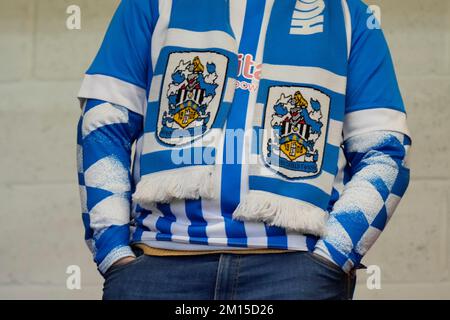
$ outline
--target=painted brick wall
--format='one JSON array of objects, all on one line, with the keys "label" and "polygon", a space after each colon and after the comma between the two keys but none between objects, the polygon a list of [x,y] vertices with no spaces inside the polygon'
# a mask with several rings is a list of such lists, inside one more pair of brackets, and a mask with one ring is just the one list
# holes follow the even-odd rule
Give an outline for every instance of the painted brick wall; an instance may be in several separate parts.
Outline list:
[{"label": "painted brick wall", "polygon": [[[75,98],[83,73],[95,54],[118,0],[0,0],[0,236],[0,298],[100,298],[102,278],[98,274],[83,241],[83,232],[80,218],[75,159],[75,127],[80,112]],[[391,47],[409,116],[409,124],[413,135],[412,180],[408,192],[389,225],[365,260],[366,265],[380,265],[382,272],[382,290],[368,290],[365,285],[367,274],[360,272],[356,298],[450,298],[450,235],[450,128],[450,0],[370,0],[370,4],[380,5],[382,12],[382,24]],[[66,268],[70,265],[80,265],[82,272],[82,290],[71,291],[66,289]],[[82,30],[71,30],[66,29],[66,8],[72,4],[80,5],[82,12]]]}]

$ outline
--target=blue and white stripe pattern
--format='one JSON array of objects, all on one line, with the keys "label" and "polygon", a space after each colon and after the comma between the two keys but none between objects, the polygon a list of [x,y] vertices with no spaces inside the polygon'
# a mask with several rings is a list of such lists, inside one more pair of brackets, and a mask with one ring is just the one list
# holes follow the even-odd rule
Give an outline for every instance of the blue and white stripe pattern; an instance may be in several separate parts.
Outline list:
[{"label": "blue and white stripe pattern", "polygon": [[[151,83],[152,91],[161,93],[150,97],[146,117],[143,155],[140,161],[141,178],[132,199],[147,210],[152,210],[155,203],[169,203],[177,199],[211,199],[217,195],[214,181],[217,161],[208,164],[205,152],[215,158],[220,138],[214,137],[211,144],[208,136],[200,140],[193,140],[191,130],[200,128],[202,138],[204,130],[217,129],[219,133],[228,117],[228,110],[234,98],[233,75],[237,69],[237,56],[236,42],[229,13],[231,6],[228,0],[212,2],[174,0],[172,4],[164,45],[160,51]],[[257,98],[257,106],[264,106],[264,111],[255,112],[254,119],[268,118],[271,113],[269,103],[271,90],[275,87],[284,91],[294,89],[311,92],[307,104],[311,110],[303,117],[316,125],[314,133],[320,141],[316,147],[313,140],[302,141],[302,148],[309,151],[305,157],[312,159],[295,162],[278,157],[298,174],[296,181],[284,181],[282,177],[267,177],[266,173],[252,172],[250,178],[250,190],[233,214],[234,219],[257,221],[299,232],[319,235],[323,234],[327,206],[331,193],[331,188],[336,171],[343,118],[345,111],[346,77],[348,57],[346,25],[344,11],[341,2],[329,1],[323,14],[327,19],[327,27],[318,37],[293,37],[289,34],[290,26],[287,20],[296,9],[296,2],[287,3],[271,1],[270,17],[264,35],[263,70]],[[220,96],[210,103],[218,105],[207,109],[209,122],[189,120],[194,113],[199,120],[205,112],[195,111],[197,104],[191,100],[178,102],[181,88],[201,85],[198,79],[208,79],[212,75],[219,81],[215,85]],[[214,66],[212,73],[206,72],[202,66],[194,73],[186,66],[201,65],[201,59]],[[173,134],[176,130],[185,132],[189,138],[173,138]],[[174,161],[174,153],[181,153],[188,156],[189,162],[184,155],[183,162]],[[313,180],[302,179],[306,172],[314,172],[317,177]],[[312,109],[313,100],[319,104],[318,109]],[[185,142],[194,142],[178,150]],[[335,53],[329,57],[330,45]],[[201,162],[193,160],[199,153]],[[281,96],[291,96],[282,91]],[[293,133],[294,138],[299,139],[298,134]],[[270,130],[266,124],[263,130]],[[181,121],[189,127],[181,126]],[[307,119],[317,117],[316,121]]]},{"label": "blue and white stripe pattern", "polygon": [[113,262],[125,256],[135,256],[129,247],[130,231],[129,227],[130,217],[130,201],[132,189],[132,180],[130,174],[131,161],[130,156],[132,143],[142,129],[142,117],[130,111],[124,107],[97,100],[88,100],[79,122],[77,143],[78,159],[78,172],[82,205],[83,220],[86,230],[85,239],[92,252],[101,272],[105,272]]},{"label": "blue and white stripe pattern", "polygon": [[[334,216],[350,207],[337,201],[345,192],[347,198],[356,199],[362,213],[352,216],[343,214],[342,218],[333,219],[326,226],[327,238],[321,239],[257,222],[234,221],[232,214],[249,189],[248,176],[250,167],[242,164],[252,157],[251,147],[232,137],[221,135],[215,159],[222,159],[216,179],[219,199],[180,200],[157,205],[151,210],[146,210],[134,203],[130,203],[130,195],[141,177],[140,160],[145,148],[143,123],[156,114],[146,114],[146,101],[153,101],[160,94],[158,77],[152,77],[160,51],[163,47],[172,6],[172,0],[124,0],[114,18],[99,54],[88,72],[80,94],[80,98],[104,100],[89,100],[80,123],[78,140],[80,188],[87,241],[101,270],[106,270],[108,266],[120,257],[132,254],[128,246],[130,242],[146,244],[153,247],[180,250],[200,250],[268,248],[318,251],[346,269],[357,264],[364,253],[373,244],[375,231],[382,230],[381,215],[377,222],[376,208],[367,209],[362,201],[358,202],[361,189],[347,187],[354,173],[361,185],[372,186],[370,198],[381,184],[370,173],[379,160],[381,166],[397,167],[399,172],[389,171],[390,177],[379,176],[390,191],[382,190],[382,198],[386,197],[386,214],[390,215],[402,194],[400,186],[406,187],[408,178],[399,164],[404,161],[410,142],[406,122],[406,117],[386,44],[380,30],[368,30],[365,25],[367,7],[359,0],[342,0],[347,29],[347,52],[350,53],[347,79],[345,115],[331,116],[330,126],[341,126],[344,136],[332,142],[338,156],[336,173],[329,203],[322,205]],[[240,53],[252,55],[257,64],[262,62],[265,34],[274,0],[230,0],[230,18]],[[235,94],[225,129],[240,130],[252,129],[254,116],[258,109],[256,92],[238,89]],[[227,161],[228,149],[223,148],[227,140],[235,139],[233,164]],[[359,136],[379,131],[378,139],[372,139],[373,146],[362,144]],[[131,179],[130,173],[125,174],[123,168],[129,168],[131,151],[130,146],[137,139]],[[87,113],[96,106],[100,107],[98,115],[92,113],[89,117],[93,122],[84,124]],[[103,178],[112,174],[107,168],[119,168],[113,183]],[[114,207],[114,212],[100,211],[114,201],[122,204]],[[109,101],[110,113],[99,114],[104,101]],[[91,170],[90,178],[98,181],[86,181],[85,174],[91,166],[99,170]],[[125,199],[131,207],[132,225],[130,229],[130,210],[125,210]],[[390,187],[394,174],[398,181]],[[253,79],[252,86],[259,86],[258,80]],[[237,81],[249,81],[241,75]],[[295,7],[294,0],[288,0],[289,4]],[[130,178],[128,182],[122,180],[126,175]],[[327,15],[323,27],[327,28]],[[387,157],[395,160],[386,162]],[[101,159],[107,159],[95,166]],[[122,60],[128,63],[117,64]],[[367,151],[376,148],[377,152]]]},{"label": "blue and white stripe pattern", "polygon": [[409,172],[407,156],[411,143],[410,137],[400,133],[385,131],[375,131],[368,133],[354,136],[345,141],[345,154],[349,162],[343,178],[334,187],[333,191],[337,200],[334,204],[327,223],[327,235],[316,243],[315,252],[331,259],[346,271],[350,271],[354,266],[358,266],[363,257],[381,233],[395,210],[409,183]]},{"label": "blue and white stripe pattern", "polygon": [[[162,23],[166,29],[164,45],[154,50],[159,50],[153,73],[145,120],[142,156],[140,160],[141,178],[132,199],[146,209],[151,209],[157,201],[167,203],[175,199],[212,198],[217,195],[212,177],[215,173],[216,153],[227,117],[234,97],[237,66],[237,48],[235,36],[231,27],[228,11],[229,0],[221,0],[213,2],[196,0],[192,1],[175,0],[167,1],[165,9],[169,8],[168,14],[161,15],[161,21],[156,27],[157,33]],[[187,109],[184,100],[178,101],[182,96],[182,88],[189,87],[190,82],[209,89],[204,104],[200,104],[199,109],[205,107],[206,111],[189,111],[197,116],[197,120],[187,123],[187,127],[181,127],[171,113],[181,114]],[[195,59],[206,65],[204,71],[193,73],[186,65],[191,65]],[[181,163],[174,161],[174,154],[186,155]],[[172,93],[172,98],[178,94],[176,102],[169,99],[168,92]],[[190,77],[203,81],[189,80]],[[207,120],[202,120],[205,113]],[[206,152],[210,157],[203,157]],[[194,157],[199,154],[203,156]]]},{"label": "blue and white stripe pattern", "polygon": [[[153,247],[184,250],[212,250],[232,248],[236,249],[255,248],[270,248],[306,250],[306,238],[298,233],[287,232],[281,228],[267,226],[262,223],[236,221],[231,216],[239,203],[243,193],[248,189],[248,182],[246,174],[248,170],[243,157],[247,157],[247,150],[242,151],[243,146],[235,142],[233,150],[225,149],[224,145],[231,145],[230,140],[236,137],[226,135],[223,139],[217,152],[217,157],[222,159],[217,180],[220,191],[220,199],[180,200],[158,205],[150,211],[136,206],[139,216],[137,223],[138,227],[133,237],[133,241],[146,243]],[[236,38],[241,39],[239,51],[249,53],[261,61],[264,45],[264,30],[267,26],[272,7],[273,1],[231,1],[233,28]],[[252,103],[256,100],[256,94],[241,90],[235,92],[234,102],[227,120],[226,130],[241,130],[252,127],[253,111]],[[155,32],[159,32],[159,26],[163,27],[165,23],[158,23]],[[238,81],[246,81],[242,74]],[[228,157],[233,154],[232,162]],[[166,3],[164,10],[169,10]],[[248,108],[240,107],[249,104]],[[244,11],[246,16],[241,16]]]},{"label": "blue and white stripe pattern", "polygon": [[[271,130],[264,119],[270,118],[272,105],[268,105],[272,98],[271,91],[278,91],[277,98],[281,93],[286,96],[293,95],[294,91],[303,90],[318,92],[311,100],[318,99],[318,94],[328,97],[328,106],[325,100],[321,108],[323,115],[320,120],[322,145],[317,147],[323,160],[315,177],[299,178],[284,175],[275,175],[272,171],[281,172],[280,166],[274,166],[266,161],[267,167],[263,165],[252,165],[250,169],[249,184],[250,190],[239,206],[234,216],[243,219],[262,219],[272,225],[285,227],[299,232],[319,235],[323,234],[325,221],[327,216],[326,209],[330,200],[332,183],[337,172],[337,166],[339,147],[342,142],[342,132],[345,109],[345,102],[347,75],[347,37],[344,12],[340,2],[329,1],[323,13],[326,17],[327,27],[320,35],[308,37],[290,34],[290,21],[283,19],[286,11],[291,12],[296,9],[296,2],[289,3],[274,1],[272,8],[265,38],[265,48],[263,54],[262,78],[260,82],[254,117],[254,130],[264,129],[264,135]],[[258,155],[265,153],[267,149],[267,139],[263,138],[256,149]],[[330,45],[334,52],[332,59],[329,55]],[[270,216],[268,208],[276,213]],[[279,157],[280,161],[285,159]]]}]

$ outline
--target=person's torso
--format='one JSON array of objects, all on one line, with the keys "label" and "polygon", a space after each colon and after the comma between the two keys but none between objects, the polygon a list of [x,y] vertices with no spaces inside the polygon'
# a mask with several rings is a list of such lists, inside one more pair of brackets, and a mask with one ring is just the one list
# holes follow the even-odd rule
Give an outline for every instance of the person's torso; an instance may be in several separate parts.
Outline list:
[{"label": "person's torso", "polygon": [[[250,154],[250,144],[244,132],[252,129],[252,113],[255,106],[264,43],[264,39],[261,39],[263,20],[269,18],[270,10],[266,6],[266,0],[248,0],[246,1],[235,1],[230,17],[235,35],[239,45],[239,70],[233,103],[226,124],[222,142],[216,155],[222,159],[220,174],[217,180],[219,185],[220,195],[217,199],[181,200],[166,204],[159,204],[150,212],[133,205],[133,213],[136,225],[133,236],[133,241],[146,243],[159,248],[182,250],[215,250],[229,248],[261,248],[306,250],[315,239],[295,232],[288,232],[282,228],[269,226],[264,223],[236,221],[232,219],[232,214],[248,188],[246,159]],[[143,146],[138,140],[136,152],[134,172],[135,180],[139,180],[138,160]],[[341,151],[339,165],[340,172],[344,166],[344,157]],[[337,180],[342,179],[342,174],[337,174]]]}]

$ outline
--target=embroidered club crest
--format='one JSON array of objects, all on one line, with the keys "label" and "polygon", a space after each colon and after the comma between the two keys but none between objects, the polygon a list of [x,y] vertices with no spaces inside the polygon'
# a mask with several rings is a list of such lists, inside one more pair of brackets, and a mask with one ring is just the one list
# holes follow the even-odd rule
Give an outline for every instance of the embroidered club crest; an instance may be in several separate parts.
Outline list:
[{"label": "embroidered club crest", "polygon": [[214,122],[219,108],[227,72],[228,57],[214,52],[184,52],[170,54],[163,84],[157,131],[157,137],[164,143],[172,146],[185,144],[203,135],[210,129]]},{"label": "embroidered club crest", "polygon": [[319,90],[305,87],[278,87],[270,87],[264,122],[263,149],[263,157],[265,164],[280,174],[291,179],[311,177],[317,175],[321,170],[327,130],[330,98]]}]

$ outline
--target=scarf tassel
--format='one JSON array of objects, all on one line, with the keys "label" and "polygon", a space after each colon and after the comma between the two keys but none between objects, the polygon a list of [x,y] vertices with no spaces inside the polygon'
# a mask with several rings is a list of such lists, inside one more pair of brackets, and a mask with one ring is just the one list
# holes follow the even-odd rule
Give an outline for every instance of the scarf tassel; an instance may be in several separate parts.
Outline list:
[{"label": "scarf tassel", "polygon": [[233,219],[243,221],[249,221],[260,222],[262,221],[271,226],[282,227],[292,231],[319,236],[324,236],[325,230],[325,225],[329,215],[325,211],[306,202],[262,191],[250,191],[241,202],[233,214]]},{"label": "scarf tassel", "polygon": [[214,166],[197,166],[161,172],[150,175],[144,176],[138,184],[135,192],[132,197],[135,202],[145,209],[150,210],[157,203],[169,203],[175,199],[188,199],[193,200],[201,198],[208,199],[214,199],[217,189],[214,182]]}]

